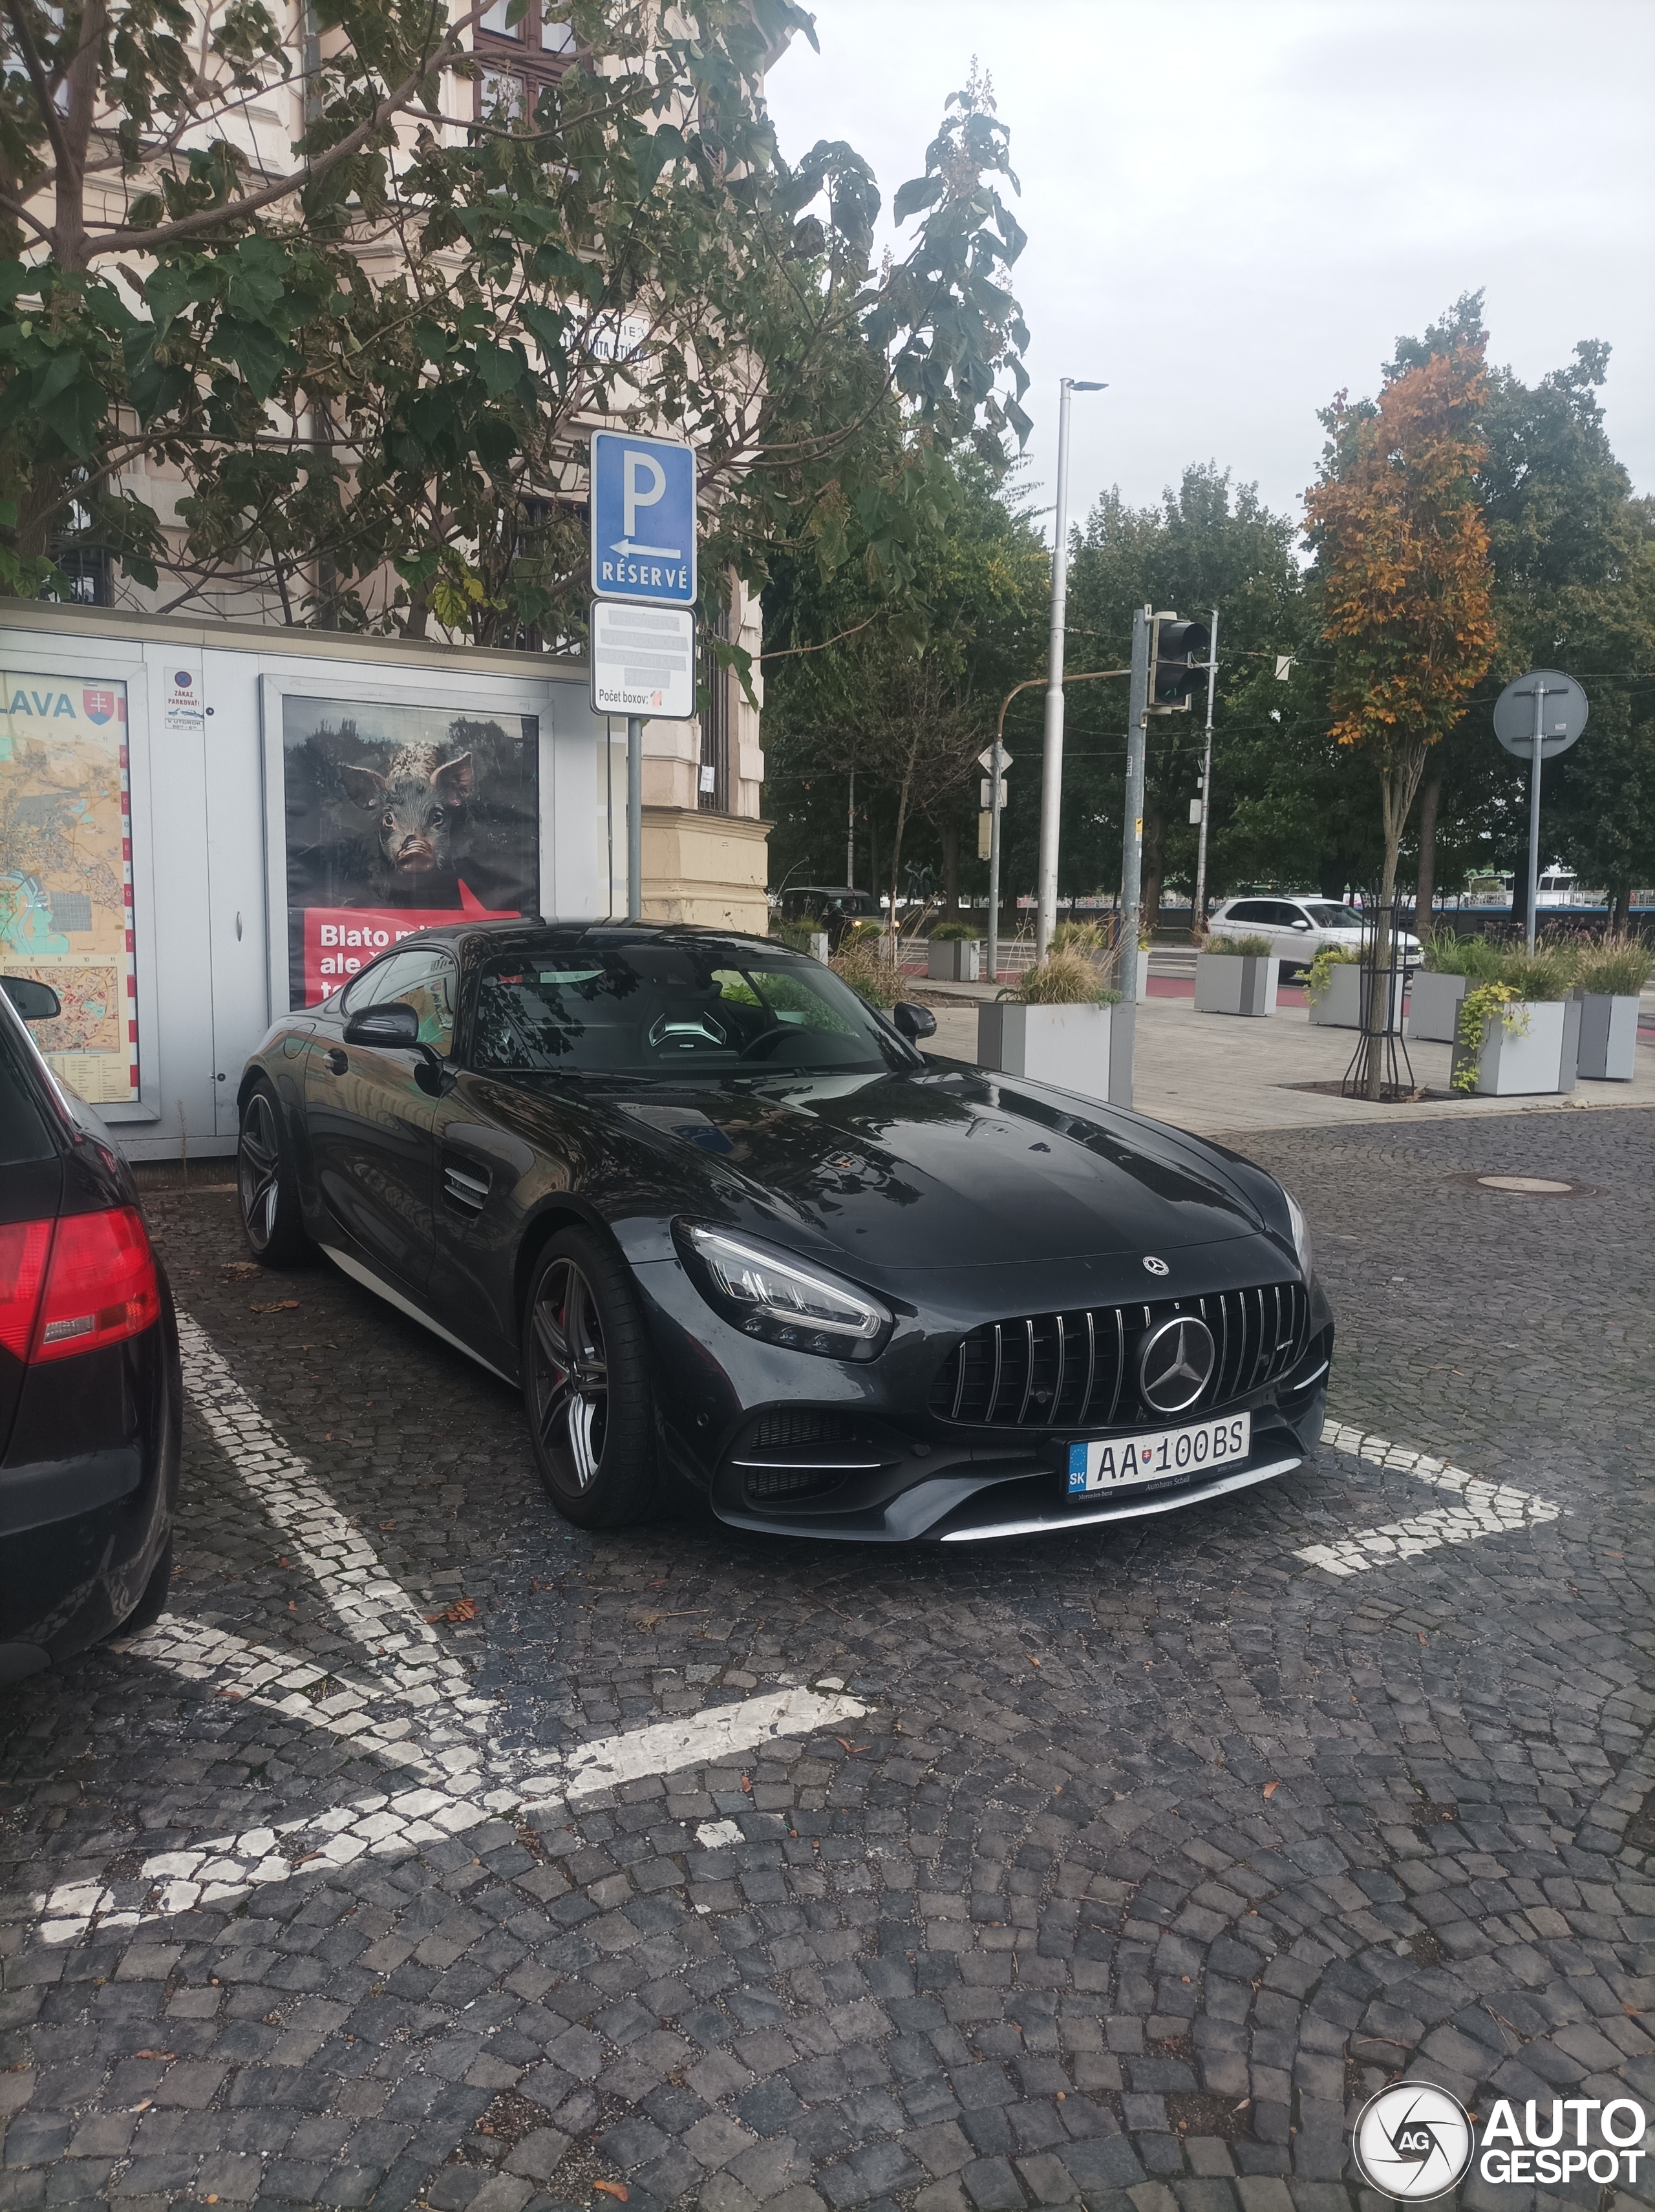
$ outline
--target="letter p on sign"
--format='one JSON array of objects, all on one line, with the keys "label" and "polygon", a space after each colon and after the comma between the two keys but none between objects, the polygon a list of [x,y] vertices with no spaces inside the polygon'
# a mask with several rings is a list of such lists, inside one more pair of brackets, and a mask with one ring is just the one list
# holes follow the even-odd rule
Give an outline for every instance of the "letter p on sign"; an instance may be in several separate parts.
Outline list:
[{"label": "letter p on sign", "polygon": [[[649,453],[635,448],[627,448],[624,457],[624,532],[630,539],[638,529],[637,510],[659,504],[666,491],[666,479],[665,469]],[[642,479],[648,477],[650,487],[647,491],[641,488]]]}]

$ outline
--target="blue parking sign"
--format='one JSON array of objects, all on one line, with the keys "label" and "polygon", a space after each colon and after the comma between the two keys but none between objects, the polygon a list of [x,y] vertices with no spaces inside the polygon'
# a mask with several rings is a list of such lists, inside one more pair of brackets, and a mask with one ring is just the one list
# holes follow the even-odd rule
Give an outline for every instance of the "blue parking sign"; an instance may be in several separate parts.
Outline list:
[{"label": "blue parking sign", "polygon": [[695,460],[694,449],[679,442],[600,429],[591,440],[591,587],[594,597],[684,606],[692,605],[697,597]]}]

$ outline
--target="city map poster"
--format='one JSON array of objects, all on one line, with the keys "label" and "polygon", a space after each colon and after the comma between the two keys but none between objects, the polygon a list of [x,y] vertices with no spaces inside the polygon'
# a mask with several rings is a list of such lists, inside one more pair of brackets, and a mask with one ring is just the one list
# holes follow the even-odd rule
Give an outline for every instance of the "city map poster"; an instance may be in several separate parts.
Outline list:
[{"label": "city map poster", "polygon": [[397,702],[342,702],[288,695],[283,701],[283,753],[290,1000],[293,1008],[320,1004],[375,957],[414,931],[449,922],[536,914],[538,907],[538,725],[537,717],[470,713]]},{"label": "city map poster", "polygon": [[58,993],[63,1011],[56,1019],[31,1024],[31,1033],[59,1079],[86,1100],[99,1106],[138,1102],[138,1060],[125,684],[24,669],[0,674],[0,970],[45,982]]}]

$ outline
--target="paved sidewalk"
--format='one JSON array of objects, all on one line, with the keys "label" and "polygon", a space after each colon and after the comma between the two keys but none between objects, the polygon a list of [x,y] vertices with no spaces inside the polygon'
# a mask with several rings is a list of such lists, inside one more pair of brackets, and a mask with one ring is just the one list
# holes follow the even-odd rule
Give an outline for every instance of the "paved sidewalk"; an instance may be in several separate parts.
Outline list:
[{"label": "paved sidewalk", "polygon": [[[1655,2101],[1655,1799],[1647,1449],[1654,1115],[1586,1112],[1275,1133],[1244,1142],[1304,1200],[1340,1328],[1327,1445],[1280,1483],[1157,1521],[1024,1543],[882,1553],[745,1535],[693,1516],[593,1535],[560,1522],[537,1490],[517,1395],[328,1267],[253,1276],[227,1191],[154,1195],[149,1209],[181,1304],[192,1318],[179,1568],[169,1622],[9,1691],[0,1719],[0,2209],[113,2204],[121,2212],[1379,2212],[1348,2169],[1350,2121],[1388,2077],[1434,2079],[1486,2118],[1498,2095],[1558,2126],[1553,2100]],[[1546,2194],[1467,2179],[1460,2212],[1606,2212],[1647,2199],[1647,2160],[1634,2187]],[[1490,1170],[1589,1182],[1579,1197],[1530,1197],[1479,1185]]]},{"label": "paved sidewalk", "polygon": [[[1655,1105],[1655,1042],[1646,1035],[1640,1043],[1638,1073],[1632,1083],[1582,1083],[1573,1094],[1524,1099],[1443,1098],[1406,1106],[1372,1104],[1293,1086],[1342,1079],[1355,1047],[1356,1032],[1312,1026],[1304,1008],[1285,1006],[1263,1020],[1196,1013],[1191,998],[1159,996],[1152,974],[1152,997],[1137,1009],[1135,1107],[1153,1117],[1196,1133],[1278,1129],[1381,1121],[1402,1122],[1527,1112],[1578,1112]],[[937,1034],[926,1048],[940,1057],[977,1060],[977,1004],[994,998],[991,986],[952,985],[916,988],[937,1014]],[[1416,1079],[1432,1090],[1448,1090],[1452,1048],[1409,1040],[1406,1047]]]}]

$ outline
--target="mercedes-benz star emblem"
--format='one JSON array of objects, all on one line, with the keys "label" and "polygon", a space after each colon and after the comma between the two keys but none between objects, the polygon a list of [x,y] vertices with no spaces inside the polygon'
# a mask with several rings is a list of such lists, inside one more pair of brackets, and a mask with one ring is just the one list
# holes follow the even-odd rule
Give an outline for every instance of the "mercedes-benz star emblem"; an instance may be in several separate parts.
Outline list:
[{"label": "mercedes-benz star emblem", "polygon": [[1145,1337],[1139,1356],[1140,1389],[1145,1404],[1159,1413],[1174,1414],[1189,1409],[1201,1395],[1211,1376],[1217,1355],[1213,1334],[1205,1322],[1195,1316],[1177,1316],[1162,1322]]},{"label": "mercedes-benz star emblem", "polygon": [[1169,1263],[1154,1255],[1144,1255],[1141,1264],[1149,1273],[1159,1277],[1165,1277],[1170,1273]]}]

